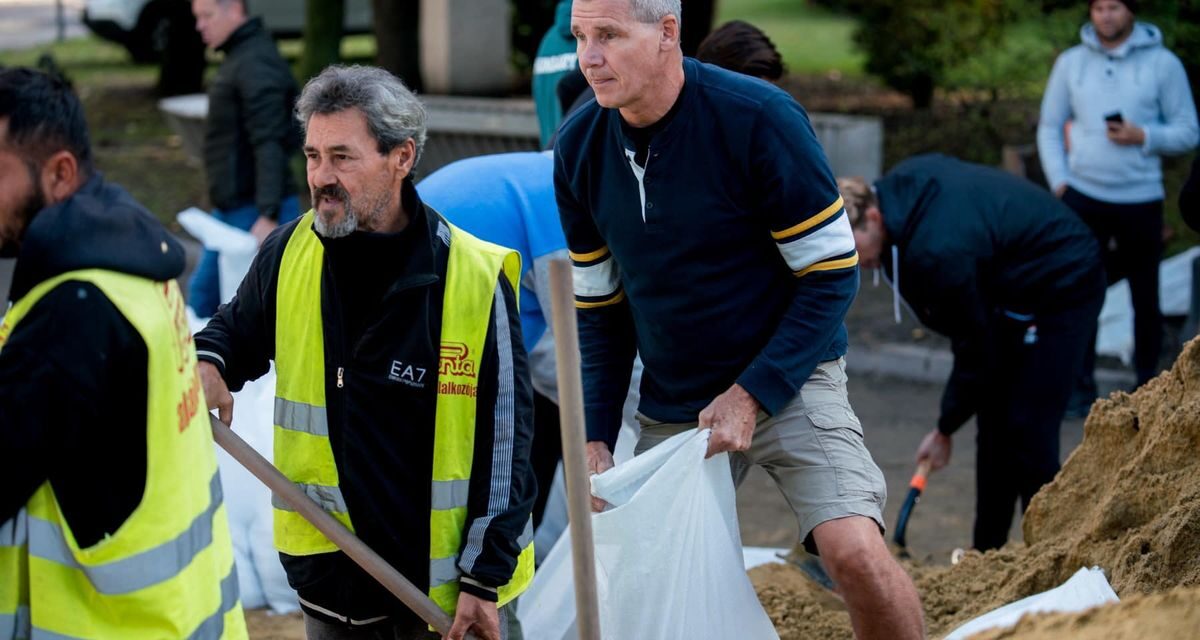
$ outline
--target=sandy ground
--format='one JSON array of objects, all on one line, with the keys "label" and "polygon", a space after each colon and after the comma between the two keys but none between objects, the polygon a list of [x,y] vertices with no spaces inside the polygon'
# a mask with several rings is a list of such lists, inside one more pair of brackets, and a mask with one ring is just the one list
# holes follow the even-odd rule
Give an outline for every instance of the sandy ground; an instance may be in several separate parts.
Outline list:
[{"label": "sandy ground", "polygon": [[[1187,346],[1173,368],[1133,394],[1118,393],[1096,403],[1086,421],[1084,440],[1071,454],[1059,475],[1034,498],[1023,524],[1024,541],[986,554],[968,553],[959,564],[947,568],[935,562],[907,565],[921,596],[931,637],[937,637],[992,609],[1057,586],[1081,567],[1099,566],[1123,603],[1076,616],[1038,617],[1025,621],[1018,630],[987,636],[993,638],[1103,637],[1200,638],[1200,596],[1200,455],[1200,338]],[[782,638],[851,638],[846,613],[827,604],[828,598],[797,577],[790,565],[752,570],[751,577]]]}]

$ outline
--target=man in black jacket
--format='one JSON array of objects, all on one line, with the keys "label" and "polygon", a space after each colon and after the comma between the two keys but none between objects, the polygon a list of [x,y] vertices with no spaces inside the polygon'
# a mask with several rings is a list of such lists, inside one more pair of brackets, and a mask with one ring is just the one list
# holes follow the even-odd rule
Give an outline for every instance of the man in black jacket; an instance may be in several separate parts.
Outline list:
[{"label": "man in black jacket", "polygon": [[857,249],[864,268],[880,268],[922,323],[952,339],[955,366],[943,394],[940,420],[918,448],[918,460],[929,459],[936,471],[950,460],[952,434],[974,414],[978,423],[977,500],[974,545],[980,551],[1000,547],[1005,543],[1018,497],[1023,510],[1040,487],[1051,480],[1059,468],[1059,428],[1076,374],[1080,369],[1103,299],[1105,282],[1099,254],[1088,228],[1063,204],[1033,184],[997,170],[938,155],[923,155],[904,161],[870,187],[859,178],[838,181],[855,231]]},{"label": "man in black jacket", "polygon": [[[288,161],[299,148],[299,133],[291,115],[297,92],[295,80],[260,18],[248,18],[244,0],[193,0],[192,8],[201,37],[208,46],[226,55],[208,90],[209,103],[206,121],[204,160],[213,215],[228,224],[251,232],[261,244],[272,229],[297,217],[299,205]],[[220,302],[216,252],[206,251],[190,283],[189,303],[200,317],[211,317]]]},{"label": "man in black jacket", "polygon": [[[515,273],[464,269],[463,251],[479,258],[485,251],[421,202],[411,178],[425,139],[424,111],[419,101],[397,78],[379,68],[331,67],[309,82],[297,103],[297,117],[306,129],[305,151],[314,210],[270,234],[235,296],[195,338],[207,400],[228,421],[233,406],[229,391],[266,373],[272,360],[276,362],[275,464],[416,585],[429,587],[430,597],[455,617],[454,638],[469,628],[480,637],[499,638],[505,602],[516,596],[532,576],[532,510],[536,489],[529,460],[533,430],[531,386],[515,297]],[[424,637],[425,625],[339,551],[276,504],[275,543],[306,615],[309,638]],[[450,484],[441,476],[447,458],[466,473]],[[445,556],[433,551],[451,541]]]}]

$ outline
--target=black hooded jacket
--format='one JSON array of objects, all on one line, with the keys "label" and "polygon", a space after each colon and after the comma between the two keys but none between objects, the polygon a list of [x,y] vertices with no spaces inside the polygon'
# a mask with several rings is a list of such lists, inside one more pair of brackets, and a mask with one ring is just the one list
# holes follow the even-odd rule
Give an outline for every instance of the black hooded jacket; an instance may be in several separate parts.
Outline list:
[{"label": "black hooded jacket", "polygon": [[[116,531],[142,499],[146,472],[147,347],[135,329],[96,286],[82,281],[65,281],[46,294],[15,328],[0,352],[0,510],[0,523],[11,518],[48,479],[80,546],[87,547]],[[66,272],[96,267],[164,282],[180,276],[185,264],[184,251],[155,218],[121,188],[95,175],[69,199],[40,211],[30,225],[19,254],[11,295],[15,302],[40,283]]]},{"label": "black hooded jacket", "polygon": [[254,204],[262,215],[276,220],[281,201],[297,192],[288,163],[300,145],[300,132],[291,112],[298,93],[290,69],[258,17],[241,24],[219,48],[226,56],[208,89],[209,105],[206,126],[204,157],[210,199],[214,207],[227,210]]},{"label": "black hooded jacket", "polygon": [[[1104,279],[1097,243],[1088,227],[1064,204],[1032,183],[1001,171],[933,153],[907,159],[874,184],[888,237],[881,256],[882,267],[922,323],[952,339],[955,366],[943,396],[939,430],[950,435],[976,412],[985,377],[995,356],[993,334],[1002,318],[1028,318],[1035,324],[1037,317],[1078,307],[1103,295]],[[898,248],[898,277],[892,262],[892,247]]]}]

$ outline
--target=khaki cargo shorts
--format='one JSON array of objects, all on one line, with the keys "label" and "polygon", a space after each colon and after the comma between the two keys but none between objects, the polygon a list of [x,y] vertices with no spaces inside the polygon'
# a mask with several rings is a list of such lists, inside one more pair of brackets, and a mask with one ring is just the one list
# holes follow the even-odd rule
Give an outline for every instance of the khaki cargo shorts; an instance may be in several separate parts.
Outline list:
[{"label": "khaki cargo shorts", "polygon": [[[774,480],[794,512],[799,524],[800,538],[810,553],[817,553],[811,537],[812,530],[823,522],[856,515],[871,518],[884,531],[882,512],[886,499],[886,486],[883,475],[865,446],[862,427],[848,401],[844,358],[819,364],[798,395],[774,417],[760,411],[750,450],[730,453],[731,470],[735,483],[739,485],[754,464],[762,467]],[[642,429],[634,455],[643,453],[674,435],[697,427],[697,423],[664,423],[638,413],[637,417]]]}]

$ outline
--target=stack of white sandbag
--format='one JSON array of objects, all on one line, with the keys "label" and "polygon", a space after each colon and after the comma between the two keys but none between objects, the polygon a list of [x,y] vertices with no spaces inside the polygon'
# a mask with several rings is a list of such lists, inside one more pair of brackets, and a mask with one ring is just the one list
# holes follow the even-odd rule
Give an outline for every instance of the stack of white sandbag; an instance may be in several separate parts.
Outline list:
[{"label": "stack of white sandbag", "polygon": [[[217,447],[218,461],[238,574],[241,602],[246,609],[266,607],[277,613],[287,613],[299,609],[297,594],[289,585],[273,543],[271,500],[271,491],[221,448]],[[230,300],[248,269],[258,246],[251,235],[221,222],[195,208],[180,213],[177,218],[183,227],[207,247],[221,253],[219,264],[222,302]],[[233,430],[269,461],[273,459],[273,433],[275,373],[273,367],[264,377],[246,384],[242,390],[234,393]],[[208,320],[196,318],[189,307],[189,321],[194,334],[202,328]]]}]

